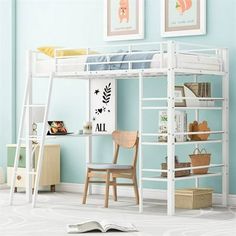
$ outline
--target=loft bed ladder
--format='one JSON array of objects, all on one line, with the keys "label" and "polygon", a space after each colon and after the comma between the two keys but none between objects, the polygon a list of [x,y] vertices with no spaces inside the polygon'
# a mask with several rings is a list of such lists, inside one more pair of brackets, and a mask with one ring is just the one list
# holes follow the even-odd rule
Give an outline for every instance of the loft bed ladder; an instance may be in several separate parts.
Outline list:
[{"label": "loft bed ladder", "polygon": [[[29,202],[32,202],[32,206],[35,207],[36,202],[37,198],[42,166],[44,153],[44,147],[47,130],[47,126],[48,114],[51,97],[53,81],[53,72],[49,77],[49,83],[48,87],[46,104],[41,105],[32,103],[32,70],[31,66],[29,66],[27,70],[28,73],[27,78],[26,86],[24,94],[22,110],[17,141],[13,171],[11,183],[9,203],[12,205],[15,191],[16,182],[18,171],[18,166],[20,158],[20,149],[23,142],[25,140],[26,148],[26,197]],[[32,116],[33,112],[37,112],[38,109],[43,109],[43,119],[38,122],[43,124],[42,127],[41,136],[33,135],[32,126],[33,121]],[[34,171],[32,167],[34,152],[39,145],[39,153],[36,167],[38,167]],[[34,186],[33,199],[32,198],[32,176],[35,176]],[[28,60],[28,65],[32,65],[30,64],[31,58],[31,54],[29,51]]]}]

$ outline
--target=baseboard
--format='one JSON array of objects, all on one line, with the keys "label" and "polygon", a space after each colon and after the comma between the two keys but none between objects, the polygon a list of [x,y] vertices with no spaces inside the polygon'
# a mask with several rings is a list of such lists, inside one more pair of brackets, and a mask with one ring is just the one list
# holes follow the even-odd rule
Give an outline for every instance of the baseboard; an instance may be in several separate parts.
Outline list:
[{"label": "baseboard", "polygon": [[6,184],[0,184],[0,190],[4,189],[8,189],[10,187],[6,185],[8,184],[4,183]]},{"label": "baseboard", "polygon": [[[84,188],[84,184],[68,183],[62,183],[58,185],[57,185],[56,189],[57,191],[68,192],[79,193],[83,193]],[[152,189],[145,189],[144,188],[143,193],[144,198],[149,199],[155,199],[166,200],[167,198],[167,192],[166,190]],[[119,186],[117,190],[118,194],[118,196],[129,197],[134,197],[134,193],[130,188],[130,187]],[[94,194],[104,194],[104,186],[100,185],[92,185],[92,190]],[[220,194],[214,193],[213,196],[213,204],[221,204],[222,200],[222,195]],[[236,195],[229,195],[229,205],[236,205]]]}]

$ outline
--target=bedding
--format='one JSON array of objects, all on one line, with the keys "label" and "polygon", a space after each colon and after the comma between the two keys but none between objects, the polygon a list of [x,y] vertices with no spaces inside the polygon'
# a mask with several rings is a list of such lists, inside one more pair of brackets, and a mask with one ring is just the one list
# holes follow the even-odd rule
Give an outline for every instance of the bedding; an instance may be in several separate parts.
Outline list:
[{"label": "bedding", "polygon": [[[97,64],[93,64],[89,65],[89,71],[111,70],[127,70],[129,67],[129,61],[138,61],[140,62],[133,62],[131,64],[131,69],[141,69],[150,68],[150,64],[152,59],[155,54],[153,53],[139,53],[131,54],[123,53],[125,54],[112,55],[108,57],[106,56],[99,56],[87,57],[87,63],[99,63]],[[141,60],[150,60],[150,62],[141,62],[139,61]],[[100,62],[110,62],[107,64],[100,64]]]},{"label": "bedding", "polygon": [[[87,53],[87,49],[83,49],[84,48],[80,49],[65,49],[57,51],[57,55],[58,57],[73,56],[86,55]],[[55,53],[56,49],[60,49],[60,47],[57,47],[47,46],[45,47],[39,47],[38,50],[39,51],[43,53],[48,56],[53,58],[55,55]],[[97,54],[97,52],[93,51],[89,51],[89,54]]]}]

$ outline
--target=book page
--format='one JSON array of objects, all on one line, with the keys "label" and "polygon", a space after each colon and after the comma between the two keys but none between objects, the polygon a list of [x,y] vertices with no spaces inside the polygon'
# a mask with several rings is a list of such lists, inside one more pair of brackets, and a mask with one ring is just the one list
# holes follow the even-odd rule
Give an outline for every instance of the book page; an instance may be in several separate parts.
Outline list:
[{"label": "book page", "polygon": [[102,227],[99,222],[93,221],[87,221],[77,224],[71,224],[67,226],[67,232],[70,233],[81,233],[90,231],[95,230],[101,230],[99,231],[104,232],[104,231]]},{"label": "book page", "polygon": [[137,229],[133,224],[124,222],[115,222],[106,220],[102,220],[101,222],[100,220],[100,224],[104,230],[106,232],[111,229],[113,229],[126,232],[131,231],[137,231]]}]

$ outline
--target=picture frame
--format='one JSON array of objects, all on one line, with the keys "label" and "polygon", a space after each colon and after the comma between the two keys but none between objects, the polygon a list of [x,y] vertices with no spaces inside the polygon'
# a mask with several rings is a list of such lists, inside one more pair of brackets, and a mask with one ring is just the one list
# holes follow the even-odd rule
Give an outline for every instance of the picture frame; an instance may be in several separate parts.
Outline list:
[{"label": "picture frame", "polygon": [[104,0],[104,24],[105,28],[104,33],[104,40],[106,41],[129,40],[144,39],[144,0]]},{"label": "picture frame", "polygon": [[162,0],[161,13],[161,36],[164,37],[190,36],[193,35],[201,35],[206,34],[206,0]]},{"label": "picture frame", "polygon": [[181,98],[185,97],[184,88],[184,86],[175,86],[175,106],[178,107],[186,107],[186,100],[184,99],[178,99],[178,97],[180,98],[181,96]]}]

